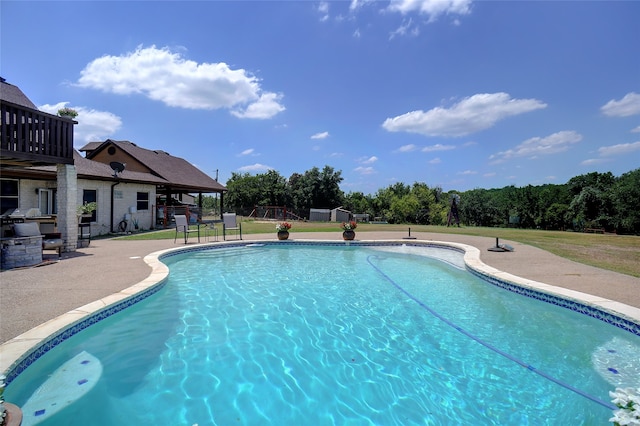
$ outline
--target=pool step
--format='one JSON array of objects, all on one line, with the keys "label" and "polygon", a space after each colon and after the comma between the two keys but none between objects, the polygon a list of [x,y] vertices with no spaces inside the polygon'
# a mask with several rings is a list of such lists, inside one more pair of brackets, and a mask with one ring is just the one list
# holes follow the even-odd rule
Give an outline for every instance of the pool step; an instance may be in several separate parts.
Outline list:
[{"label": "pool step", "polygon": [[592,354],[592,362],[594,367],[603,378],[616,387],[637,387],[640,382],[640,359],[638,355],[640,348],[626,340],[618,337],[615,337],[603,345],[599,346]]},{"label": "pool step", "polygon": [[54,372],[47,381],[38,388],[22,407],[23,417],[22,426],[35,425],[44,421],[81,398],[94,387],[101,377],[103,369],[101,362],[95,357],[87,352],[83,351],[65,363]]}]

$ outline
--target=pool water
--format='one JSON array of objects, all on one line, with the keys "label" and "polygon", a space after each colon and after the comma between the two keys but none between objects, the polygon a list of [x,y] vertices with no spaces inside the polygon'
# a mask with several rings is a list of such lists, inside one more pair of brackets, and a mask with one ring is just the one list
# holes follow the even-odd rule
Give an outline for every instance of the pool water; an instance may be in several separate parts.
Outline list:
[{"label": "pool water", "polygon": [[[89,393],[40,425],[268,425],[376,425],[443,424],[506,425],[606,424],[611,415],[609,392],[617,386],[638,386],[640,356],[640,338],[601,321],[495,287],[462,269],[459,253],[443,249],[439,260],[408,253],[402,248],[270,244],[200,251],[164,258],[171,270],[167,285],[155,295],[73,336],[41,358],[10,384],[5,397],[21,406],[49,375],[65,362],[84,350],[102,362],[102,378]],[[26,425],[38,418],[25,413]]]}]

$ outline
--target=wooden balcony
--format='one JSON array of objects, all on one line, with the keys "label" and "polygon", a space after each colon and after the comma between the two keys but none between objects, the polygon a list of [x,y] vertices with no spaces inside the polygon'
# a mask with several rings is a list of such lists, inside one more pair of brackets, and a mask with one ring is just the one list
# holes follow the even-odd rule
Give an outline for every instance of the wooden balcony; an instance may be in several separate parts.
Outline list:
[{"label": "wooden balcony", "polygon": [[0,105],[0,159],[3,166],[7,165],[28,166],[60,164],[73,164],[73,131],[74,121],[1,100]]}]

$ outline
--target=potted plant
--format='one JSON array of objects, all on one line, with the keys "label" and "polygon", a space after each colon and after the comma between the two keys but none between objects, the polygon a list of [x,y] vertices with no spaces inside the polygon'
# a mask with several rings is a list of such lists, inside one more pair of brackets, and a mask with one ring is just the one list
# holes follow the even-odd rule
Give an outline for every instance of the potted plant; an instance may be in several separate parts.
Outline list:
[{"label": "potted plant", "polygon": [[353,240],[355,237],[355,231],[354,231],[357,227],[357,222],[354,220],[353,220],[346,222],[342,222],[341,227],[343,231],[343,239],[346,240]]},{"label": "potted plant", "polygon": [[71,108],[65,107],[58,110],[57,114],[61,117],[70,119],[74,119],[78,116],[78,112]]},{"label": "potted plant", "polygon": [[290,230],[292,226],[290,223],[286,222],[281,222],[276,225],[277,235],[279,240],[287,240],[289,236],[289,228]]},{"label": "potted plant", "polygon": [[97,203],[95,202],[86,202],[81,205],[79,205],[77,209],[77,213],[79,218],[83,218],[92,217],[93,213],[97,208]]}]

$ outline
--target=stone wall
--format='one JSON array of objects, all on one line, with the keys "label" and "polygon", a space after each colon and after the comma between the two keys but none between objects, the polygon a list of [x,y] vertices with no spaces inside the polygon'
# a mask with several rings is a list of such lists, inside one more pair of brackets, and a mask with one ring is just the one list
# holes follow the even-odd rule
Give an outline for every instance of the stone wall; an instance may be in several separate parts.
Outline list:
[{"label": "stone wall", "polygon": [[35,236],[33,237],[27,237],[3,239],[1,243],[1,267],[3,270],[36,265],[42,263],[42,236]]}]

